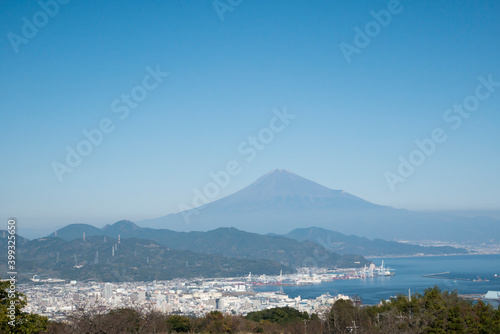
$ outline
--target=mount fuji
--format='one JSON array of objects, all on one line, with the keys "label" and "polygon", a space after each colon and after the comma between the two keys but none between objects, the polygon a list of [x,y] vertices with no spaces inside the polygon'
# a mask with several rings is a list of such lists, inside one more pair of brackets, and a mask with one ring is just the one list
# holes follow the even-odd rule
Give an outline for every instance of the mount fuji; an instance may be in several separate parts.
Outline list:
[{"label": "mount fuji", "polygon": [[381,238],[395,240],[421,240],[476,241],[487,242],[500,239],[500,221],[490,218],[470,218],[454,216],[447,214],[429,214],[394,208],[372,203],[341,190],[333,190],[286,170],[276,169],[266,174],[248,186],[232,194],[210,203],[182,212],[140,222],[141,226],[168,229],[179,231],[206,231],[222,227],[233,227],[250,232],[263,233],[286,233],[294,229],[315,226],[348,234],[354,234],[370,238]]}]

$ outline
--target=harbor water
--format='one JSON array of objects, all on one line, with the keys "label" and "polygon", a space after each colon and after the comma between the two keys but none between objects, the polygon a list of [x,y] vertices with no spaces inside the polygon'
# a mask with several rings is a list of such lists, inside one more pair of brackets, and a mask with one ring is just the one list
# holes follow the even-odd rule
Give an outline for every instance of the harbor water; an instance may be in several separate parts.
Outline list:
[{"label": "harbor water", "polygon": [[[285,286],[281,287],[271,286],[256,287],[255,291],[276,291],[281,289],[292,298],[299,296],[303,298],[315,298],[325,293],[332,295],[343,294],[351,296],[355,295],[359,296],[364,304],[376,304],[383,300],[399,294],[407,295],[409,288],[412,293],[423,293],[425,289],[436,285],[443,290],[456,291],[460,294],[485,294],[488,290],[500,291],[500,255],[473,255],[391,258],[370,259],[379,267],[383,259],[385,266],[395,269],[395,275],[390,277],[380,277],[332,281],[319,284],[299,286]],[[422,275],[442,273],[444,274],[427,277]],[[498,306],[498,302],[491,302],[493,306]]]}]

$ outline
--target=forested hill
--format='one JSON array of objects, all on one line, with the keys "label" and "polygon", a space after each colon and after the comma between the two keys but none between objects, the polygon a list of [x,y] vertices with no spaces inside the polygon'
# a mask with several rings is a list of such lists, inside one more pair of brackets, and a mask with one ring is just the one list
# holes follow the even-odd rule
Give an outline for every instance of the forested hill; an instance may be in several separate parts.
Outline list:
[{"label": "forested hill", "polygon": [[[153,241],[131,238],[118,240],[108,237],[95,236],[69,241],[53,237],[31,240],[17,247],[17,269],[25,279],[35,274],[73,280],[84,280],[89,279],[114,282],[163,280],[175,278],[208,277],[228,277],[245,276],[250,272],[257,274],[279,275],[281,269],[285,273],[292,273],[292,268],[275,261],[267,260],[238,259],[219,255],[197,253],[189,251],[171,249]],[[1,239],[0,244],[0,249],[6,249],[6,239]],[[7,260],[1,261],[0,268],[4,273]],[[1,254],[8,254],[5,250]]]}]

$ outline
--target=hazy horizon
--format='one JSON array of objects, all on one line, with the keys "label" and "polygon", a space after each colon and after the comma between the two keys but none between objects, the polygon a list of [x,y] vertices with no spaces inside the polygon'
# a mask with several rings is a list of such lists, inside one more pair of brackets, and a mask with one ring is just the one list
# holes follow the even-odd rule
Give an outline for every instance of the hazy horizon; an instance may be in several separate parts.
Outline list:
[{"label": "hazy horizon", "polygon": [[185,203],[192,203],[195,189],[203,190],[220,171],[230,171],[230,180],[213,193],[210,202],[237,192],[274,168],[284,168],[328,188],[342,190],[376,204],[417,211],[460,212],[465,215],[484,213],[500,219],[500,156],[498,152],[500,111],[500,43],[499,1],[435,3],[428,1],[392,1],[295,2],[235,1],[223,10],[212,1],[194,3],[185,1],[154,3],[4,2],[0,4],[1,52],[0,83],[3,88],[0,146],[5,158],[0,167],[2,186],[0,212],[6,222],[9,217],[17,217],[21,236],[78,222],[101,226],[125,219],[136,222],[180,211]]},{"label": "hazy horizon", "polygon": [[[143,219],[134,220],[126,217],[111,221],[77,221],[65,222],[58,224],[46,225],[40,228],[30,229],[29,230],[25,229],[23,225],[20,226],[22,232],[21,233],[24,237],[33,238],[43,237],[65,226],[75,224],[86,224],[94,226],[101,229],[107,225],[112,225],[117,222],[126,220],[127,221],[131,221],[141,227],[150,227],[149,225],[144,223],[144,221],[153,218],[159,218],[155,216],[156,217],[147,217]],[[462,217],[488,217],[496,219],[500,219],[500,211],[490,210],[456,210],[452,211],[440,210],[439,211],[433,210],[423,211],[415,210],[415,212],[428,213],[439,213]],[[250,184],[241,189],[239,189],[235,192],[221,198],[217,198],[202,205],[193,207],[193,209],[199,209],[203,212],[203,208],[206,204],[210,204],[225,198],[237,193],[241,190],[245,190],[273,172],[278,171],[284,171],[298,176],[302,178],[301,176],[296,174],[289,170],[275,169],[265,174]],[[202,227],[198,228],[192,228],[191,231],[205,231],[213,229],[211,228]],[[156,227],[157,228],[164,228],[176,231],[180,231],[180,229],[170,226]],[[303,228],[317,226],[313,222],[312,224],[303,226]],[[276,233],[271,231],[261,231],[257,233]],[[236,228],[247,231],[244,227],[239,226]],[[180,213],[180,212],[166,213],[165,215]],[[328,229],[336,230],[335,226],[332,226]],[[358,236],[366,236],[362,233],[357,233]],[[288,232],[292,231],[295,228],[290,228]],[[183,223],[188,225],[189,225],[188,221]],[[334,189],[337,190],[345,191],[341,189]],[[404,208],[395,208],[398,209],[406,209]],[[230,226],[235,228],[236,225]],[[355,196],[357,194],[349,194]]]}]

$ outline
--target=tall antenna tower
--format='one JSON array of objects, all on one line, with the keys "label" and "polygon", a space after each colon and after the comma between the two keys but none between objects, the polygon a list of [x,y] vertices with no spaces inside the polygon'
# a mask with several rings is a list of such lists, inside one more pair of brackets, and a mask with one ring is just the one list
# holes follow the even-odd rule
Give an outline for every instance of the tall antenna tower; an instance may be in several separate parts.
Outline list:
[{"label": "tall antenna tower", "polygon": [[120,244],[120,233],[118,236],[118,244]]},{"label": "tall antenna tower", "polygon": [[83,239],[85,242],[85,232],[83,232]]},{"label": "tall antenna tower", "polygon": [[113,246],[112,251],[112,256],[114,257],[115,252],[115,248]]},{"label": "tall antenna tower", "polygon": [[95,262],[95,264],[98,264],[98,258],[99,254],[97,249],[96,251]]}]

